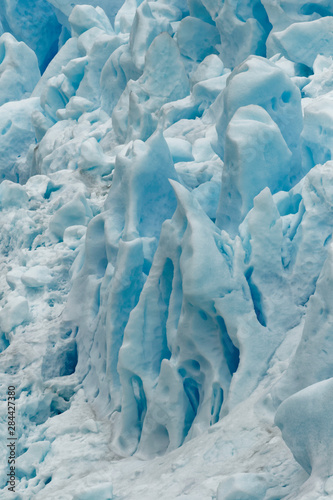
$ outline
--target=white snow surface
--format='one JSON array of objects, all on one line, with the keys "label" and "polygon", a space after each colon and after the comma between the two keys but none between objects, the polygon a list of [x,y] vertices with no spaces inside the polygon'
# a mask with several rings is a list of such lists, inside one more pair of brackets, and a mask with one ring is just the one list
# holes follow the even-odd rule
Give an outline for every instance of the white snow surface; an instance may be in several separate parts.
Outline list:
[{"label": "white snow surface", "polygon": [[[123,1],[5,0],[0,4],[0,441],[0,500],[320,500],[333,498],[333,331],[333,83],[333,9],[331,0],[246,0],[127,0]],[[8,387],[15,386],[15,482],[11,492],[9,478]]]}]

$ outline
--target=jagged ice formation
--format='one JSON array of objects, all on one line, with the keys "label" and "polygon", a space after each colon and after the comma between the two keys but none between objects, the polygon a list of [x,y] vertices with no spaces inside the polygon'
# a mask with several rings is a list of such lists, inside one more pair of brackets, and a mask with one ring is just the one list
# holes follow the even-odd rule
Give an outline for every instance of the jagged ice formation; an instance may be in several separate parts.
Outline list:
[{"label": "jagged ice formation", "polygon": [[333,320],[332,232],[333,228],[333,6],[331,0],[238,0],[86,0],[3,0],[0,6],[0,302],[1,446],[6,449],[7,386],[16,386],[16,494],[7,489],[8,456],[3,452],[0,467],[0,498],[75,500],[322,500],[333,496],[332,442]]}]

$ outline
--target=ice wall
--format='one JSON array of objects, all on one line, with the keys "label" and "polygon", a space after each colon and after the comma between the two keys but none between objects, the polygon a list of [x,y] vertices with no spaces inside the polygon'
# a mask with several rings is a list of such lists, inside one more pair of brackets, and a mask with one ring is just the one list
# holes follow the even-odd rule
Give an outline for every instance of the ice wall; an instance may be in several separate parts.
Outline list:
[{"label": "ice wall", "polygon": [[[6,0],[0,7],[0,156],[1,261],[4,292],[0,300],[1,347],[7,375],[15,372],[13,359],[41,320],[47,332],[41,339],[37,356],[32,349],[25,353],[23,365],[34,365],[34,375],[18,381],[22,418],[20,426],[21,479],[33,480],[36,470],[29,466],[29,453],[41,464],[54,453],[46,429],[52,419],[67,413],[79,398],[86,398],[98,420],[111,422],[109,441],[116,456],[151,458],[169,453],[203,435],[262,390],[271,427],[281,434],[296,460],[311,477],[302,499],[324,489],[333,472],[325,464],[329,457],[331,432],[328,423],[333,409],[328,402],[332,374],[331,323],[333,173],[332,152],[332,7],[330,2],[260,1],[174,0],[72,3],[58,0],[31,2]],[[271,479],[256,473],[246,480],[243,474],[225,477],[214,494],[220,499],[253,498],[253,490],[268,500]],[[100,494],[112,499],[108,483],[85,498]],[[38,439],[28,441],[32,427]],[[293,339],[294,331],[301,331],[299,342]],[[286,344],[295,347],[286,354]],[[302,436],[294,430],[303,427]]]}]

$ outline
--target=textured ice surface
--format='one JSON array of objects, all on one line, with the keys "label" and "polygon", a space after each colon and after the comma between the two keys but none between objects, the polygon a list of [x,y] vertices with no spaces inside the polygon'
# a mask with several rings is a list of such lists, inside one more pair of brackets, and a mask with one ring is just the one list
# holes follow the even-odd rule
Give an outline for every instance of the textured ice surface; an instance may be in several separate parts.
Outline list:
[{"label": "textured ice surface", "polygon": [[240,473],[230,476],[220,483],[217,493],[217,500],[261,500],[265,498],[265,495],[268,488],[267,481],[265,474]]},{"label": "textured ice surface", "polygon": [[0,178],[15,181],[25,182],[29,177],[32,169],[26,159],[28,151],[32,152],[36,143],[35,135],[31,117],[33,113],[40,111],[40,103],[38,98],[29,98],[16,101],[11,101],[4,104],[0,107]]},{"label": "textured ice surface", "polygon": [[[79,0],[4,0],[0,5],[0,293],[1,446],[6,450],[6,386],[15,385],[17,398],[16,499],[65,500],[322,500],[333,496],[332,445],[332,334],[333,122],[332,1],[324,0],[233,1],[229,0]],[[0,454],[0,497],[6,499],[7,455]]]},{"label": "textured ice surface", "polygon": [[46,67],[58,50],[58,42],[61,31],[61,25],[58,21],[53,8],[47,0],[2,0],[0,8],[0,19],[3,25],[4,31],[11,33],[17,40],[24,42],[36,53],[41,71],[44,71]]},{"label": "textured ice surface", "polygon": [[237,109],[230,121],[226,132],[224,158],[224,166],[222,176],[222,187],[220,197],[220,206],[216,222],[233,236],[237,233],[239,225],[252,207],[254,198],[258,194],[267,186],[273,194],[281,190],[288,190],[290,183],[292,154],[281,134],[280,130],[263,107],[252,105],[248,105]]},{"label": "textured ice surface", "polygon": [[6,102],[20,99],[29,96],[37,83],[40,77],[37,60],[35,53],[22,42],[17,42],[13,36],[8,33],[4,33],[0,38],[0,106]]},{"label": "textured ice surface", "polygon": [[[276,414],[275,421],[282,431],[283,438],[291,449],[295,458],[309,474],[317,475],[324,479],[332,475],[332,464],[330,458],[332,451],[331,447],[332,439],[332,424],[331,420],[332,410],[332,386],[333,380],[330,378],[312,385],[285,400],[279,408]],[[301,427],[302,432],[298,432]]]},{"label": "textured ice surface", "polygon": [[333,42],[332,28],[333,24],[333,20],[332,16],[328,16],[316,20],[303,23],[302,22],[293,24],[284,31],[272,34],[268,48],[268,55],[275,53],[279,53],[286,57],[290,60],[307,66],[312,67],[317,55],[329,56],[332,54]]},{"label": "textured ice surface", "polygon": [[[285,72],[273,63],[263,58],[251,56],[233,71],[228,79],[226,88],[216,101],[215,109],[219,114],[217,124],[217,137],[216,150],[224,158],[224,152],[226,136],[226,131],[230,121],[238,109],[244,106],[253,105],[261,106],[278,126],[286,143],[293,154],[293,161],[290,162],[292,171],[291,175],[294,180],[300,176],[301,166],[299,155],[299,137],[302,127],[301,95],[299,91]],[[260,142],[265,141],[265,133],[261,133],[262,138]]]}]

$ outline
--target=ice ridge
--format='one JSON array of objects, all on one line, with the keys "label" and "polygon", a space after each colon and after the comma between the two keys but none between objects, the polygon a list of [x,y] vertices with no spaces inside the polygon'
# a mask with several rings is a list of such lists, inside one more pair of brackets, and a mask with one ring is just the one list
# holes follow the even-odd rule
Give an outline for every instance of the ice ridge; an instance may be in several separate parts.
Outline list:
[{"label": "ice ridge", "polygon": [[[319,500],[333,496],[332,443],[332,358],[333,103],[333,8],[330,1],[132,0],[119,1],[5,0],[0,4],[0,370],[5,389],[1,398],[1,420],[5,430],[7,404],[5,387],[15,386],[17,399],[16,494],[21,499],[112,500],[120,499]],[[0,497],[8,499],[6,456],[0,463]],[[8,437],[1,431],[1,446]]]}]

